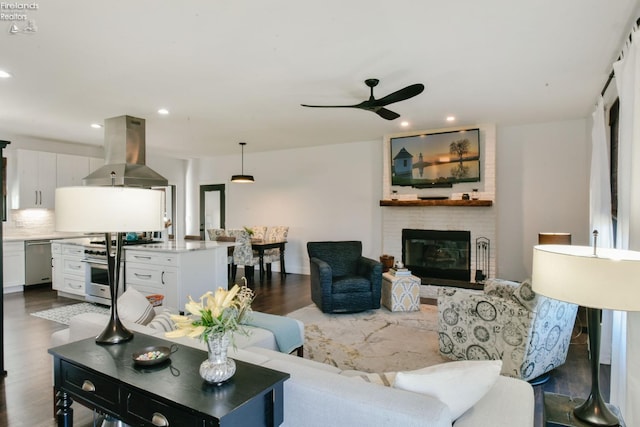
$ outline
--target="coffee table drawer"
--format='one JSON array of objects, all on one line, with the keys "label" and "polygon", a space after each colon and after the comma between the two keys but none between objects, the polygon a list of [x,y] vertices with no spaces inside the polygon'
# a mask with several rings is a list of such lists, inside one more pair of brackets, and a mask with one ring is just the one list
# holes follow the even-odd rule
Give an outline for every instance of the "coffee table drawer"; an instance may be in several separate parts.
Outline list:
[{"label": "coffee table drawer", "polygon": [[126,410],[127,414],[126,419],[130,419],[134,417],[143,422],[150,423],[155,426],[185,427],[204,426],[204,420],[200,419],[189,411],[169,406],[146,395],[133,391],[127,393]]},{"label": "coffee table drawer", "polygon": [[117,383],[98,375],[69,363],[65,361],[61,361],[61,372],[62,388],[76,395],[79,399],[83,399],[105,409],[112,411],[116,411],[119,407],[118,396],[119,398],[119,387]]}]

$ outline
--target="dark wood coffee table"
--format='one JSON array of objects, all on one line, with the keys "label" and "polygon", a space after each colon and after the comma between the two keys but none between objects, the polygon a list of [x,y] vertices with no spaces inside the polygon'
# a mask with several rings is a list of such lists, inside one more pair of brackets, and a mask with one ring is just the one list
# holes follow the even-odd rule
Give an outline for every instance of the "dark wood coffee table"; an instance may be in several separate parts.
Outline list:
[{"label": "dark wood coffee table", "polygon": [[231,380],[220,386],[211,385],[203,381],[198,372],[200,364],[208,355],[202,350],[180,345],[175,353],[171,354],[170,359],[154,366],[139,366],[133,363],[132,353],[149,346],[170,346],[174,343],[142,334],[135,334],[132,340],[121,344],[109,345],[97,345],[92,338],[49,349],[49,353],[54,357],[54,389],[56,397],[55,407],[58,426],[71,427],[73,423],[73,410],[71,406],[74,400],[90,408],[115,417],[128,424],[158,426],[196,426],[203,427],[226,426],[279,426],[283,421],[283,382],[289,378],[288,374],[236,360],[237,370]]}]

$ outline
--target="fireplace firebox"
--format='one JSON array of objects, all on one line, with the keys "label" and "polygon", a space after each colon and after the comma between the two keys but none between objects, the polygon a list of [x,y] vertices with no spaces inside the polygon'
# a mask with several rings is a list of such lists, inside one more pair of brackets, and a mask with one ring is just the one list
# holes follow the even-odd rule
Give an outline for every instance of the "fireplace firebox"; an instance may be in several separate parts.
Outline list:
[{"label": "fireplace firebox", "polygon": [[413,274],[422,278],[423,284],[431,279],[439,279],[469,282],[471,277],[471,264],[470,231],[431,230],[417,229],[402,229],[402,261]]}]

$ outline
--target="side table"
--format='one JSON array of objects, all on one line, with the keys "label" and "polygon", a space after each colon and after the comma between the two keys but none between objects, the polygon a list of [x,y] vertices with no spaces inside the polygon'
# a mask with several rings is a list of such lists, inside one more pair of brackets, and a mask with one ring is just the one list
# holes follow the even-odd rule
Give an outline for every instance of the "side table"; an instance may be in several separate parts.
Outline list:
[{"label": "side table", "polygon": [[283,423],[283,384],[290,375],[235,359],[237,368],[235,375],[225,384],[218,386],[207,384],[199,375],[199,365],[207,356],[207,352],[180,344],[169,360],[155,366],[139,366],[133,363],[132,354],[144,348],[156,346],[170,347],[174,343],[136,332],[132,340],[120,344],[108,345],[97,345],[94,338],[79,341],[48,349],[53,358],[55,402],[57,427],[71,427],[73,423],[73,400],[132,425],[150,425],[180,427],[195,426],[215,427],[236,426],[274,427]]},{"label": "side table", "polygon": [[387,272],[382,274],[381,304],[392,312],[403,311],[420,311],[420,289],[421,281],[418,277],[411,275],[401,276],[397,276]]}]

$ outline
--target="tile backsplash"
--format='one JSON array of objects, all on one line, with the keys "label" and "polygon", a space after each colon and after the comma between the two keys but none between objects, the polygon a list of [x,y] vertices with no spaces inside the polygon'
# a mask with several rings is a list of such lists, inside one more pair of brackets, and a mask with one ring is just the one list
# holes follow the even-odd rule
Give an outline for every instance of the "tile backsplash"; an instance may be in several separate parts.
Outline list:
[{"label": "tile backsplash", "polygon": [[21,209],[19,210],[9,210],[7,216],[7,221],[3,223],[3,234],[6,236],[33,236],[51,234],[55,232],[55,219],[54,210],[46,209]]}]

